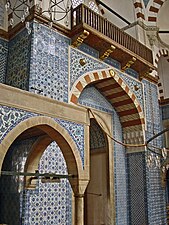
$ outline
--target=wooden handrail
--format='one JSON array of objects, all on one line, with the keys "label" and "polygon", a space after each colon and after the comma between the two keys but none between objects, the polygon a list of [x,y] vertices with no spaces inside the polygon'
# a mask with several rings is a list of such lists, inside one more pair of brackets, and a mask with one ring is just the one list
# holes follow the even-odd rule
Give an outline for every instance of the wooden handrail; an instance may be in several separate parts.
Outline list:
[{"label": "wooden handrail", "polygon": [[129,50],[151,63],[153,63],[152,55],[152,51],[133,37],[123,31],[122,31],[116,26],[109,21],[98,14],[83,4],[81,4],[76,8],[72,10],[72,29],[81,24],[86,24],[103,34],[119,44]]}]

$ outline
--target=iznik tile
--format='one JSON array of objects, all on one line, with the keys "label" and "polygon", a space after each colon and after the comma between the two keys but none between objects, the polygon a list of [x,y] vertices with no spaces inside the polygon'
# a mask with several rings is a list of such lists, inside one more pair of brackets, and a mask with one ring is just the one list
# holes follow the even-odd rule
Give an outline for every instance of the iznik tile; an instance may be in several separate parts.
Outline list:
[{"label": "iznik tile", "polygon": [[56,123],[57,122],[65,128],[74,141],[79,151],[81,158],[83,167],[84,165],[84,126],[76,123],[74,122],[66,121],[59,119],[55,119]]},{"label": "iznik tile", "polygon": [[141,105],[143,110],[144,110],[144,102],[143,91],[143,87],[142,83],[131,77],[130,77],[127,75],[119,71],[117,71],[117,73],[124,81],[132,91],[135,95],[137,98],[137,99]]},{"label": "iznik tile", "polygon": [[[32,113],[14,108],[10,108],[5,106],[0,106],[0,127],[1,137],[0,142],[2,142],[2,141],[8,132],[11,130],[21,122],[27,119],[35,116],[39,116],[38,114]],[[80,155],[81,157],[83,167],[84,165],[84,126],[76,123],[59,119],[55,119],[56,122],[58,123],[67,130],[69,134],[72,138],[77,146]]]},{"label": "iznik tile", "polygon": [[38,24],[34,22],[33,25],[33,30],[31,50],[31,61],[30,68],[29,87],[29,91],[33,92],[64,102],[68,102],[68,47],[70,43],[70,39],[42,25]]},{"label": "iznik tile", "polygon": [[6,70],[7,66],[7,62],[8,48],[8,42],[2,39],[0,39],[0,83],[5,83]]},{"label": "iznik tile", "polygon": [[82,92],[80,96],[78,101],[79,101],[80,104],[94,108],[98,109],[102,111],[108,112],[112,112],[112,106],[105,98],[95,87],[91,86],[87,87],[82,91]]},{"label": "iznik tile", "polygon": [[8,57],[7,70],[6,83],[10,85],[24,90],[28,90],[29,70],[30,62],[31,42],[31,35],[28,34],[27,29],[24,29],[19,33],[11,40],[9,42],[9,52]]},{"label": "iznik tile", "polygon": [[20,123],[22,121],[26,120],[28,118],[35,116],[37,116],[37,114],[32,113],[21,110],[15,108],[11,108],[6,106],[0,106],[0,127],[1,137],[0,141],[1,143],[7,133]]},{"label": "iznik tile", "polygon": [[78,49],[87,54],[96,58],[100,57],[99,56],[99,52],[96,50],[92,48],[85,44],[81,44],[83,45],[80,45]]},{"label": "iznik tile", "polygon": [[[25,225],[31,224],[32,225],[40,224],[55,225],[57,224],[62,225],[72,225],[72,207],[71,202],[72,190],[69,181],[66,179],[61,179],[60,183],[42,183],[40,178],[35,191],[27,190],[24,194],[25,204],[29,203],[31,205],[25,205],[24,215],[23,220]],[[68,174],[65,160],[61,151],[57,144],[53,141],[47,148],[44,152],[40,160],[39,165],[39,173],[54,173],[62,175]]]},{"label": "iznik tile", "polygon": [[129,199],[129,224],[148,224],[147,211],[147,207],[146,188],[146,181],[145,160],[144,153],[130,153],[132,154],[128,154],[127,158],[128,174],[128,181],[129,187],[128,185]]},{"label": "iznik tile", "polygon": [[[126,178],[127,174],[126,167],[126,155],[124,147],[115,143],[114,144],[114,170],[115,184],[114,189],[115,187],[115,193],[116,215],[116,224],[119,225],[124,224],[122,225],[127,225],[128,223],[128,215],[127,194],[127,183]],[[112,116],[113,136],[120,141],[122,141],[123,136],[122,135],[122,129],[119,118],[117,114],[110,103],[106,100],[104,96],[103,96],[93,87],[86,87],[82,92],[79,99],[79,103],[83,105],[98,109],[98,110],[110,113]],[[103,143],[98,142],[97,145],[103,145]],[[92,144],[91,147],[95,147]],[[96,147],[96,142],[95,145]]]},{"label": "iznik tile", "polygon": [[[70,50],[70,90],[76,80],[81,76],[86,73],[94,70],[103,69],[109,68],[109,66],[104,63],[100,62],[100,61],[95,59],[84,53],[76,49],[71,47]],[[79,59],[84,59],[85,63],[85,65],[81,65],[79,61],[81,60]]]},{"label": "iznik tile", "polygon": [[[165,192],[162,187],[161,184],[161,176],[160,169],[153,167],[155,168],[146,168],[147,189],[148,219],[149,224],[155,225],[157,223],[161,225],[166,224],[166,213]],[[144,88],[145,105],[146,105],[145,111],[147,123],[146,139],[152,138],[155,134],[159,133],[162,130],[160,118],[160,113],[158,101],[158,97],[157,86],[153,84],[146,80],[143,80]],[[162,137],[157,137],[159,138],[154,139],[150,144],[161,148],[163,147],[163,144]]]}]

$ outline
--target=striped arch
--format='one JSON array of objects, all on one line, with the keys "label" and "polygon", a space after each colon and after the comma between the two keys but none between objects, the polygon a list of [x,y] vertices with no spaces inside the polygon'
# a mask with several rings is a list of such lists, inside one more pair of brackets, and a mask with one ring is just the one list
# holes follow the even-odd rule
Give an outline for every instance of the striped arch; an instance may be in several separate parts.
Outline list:
[{"label": "striped arch", "polygon": [[158,62],[161,56],[165,57],[168,62],[169,62],[169,53],[167,49],[160,49],[158,53],[156,54],[154,62],[156,68],[158,66]]},{"label": "striped arch", "polygon": [[70,95],[70,102],[75,104],[79,103],[78,102],[79,97],[83,90],[86,86],[92,83],[105,97],[112,105],[116,110],[118,113],[120,117],[121,123],[124,129],[127,130],[142,130],[144,124],[145,124],[143,112],[139,102],[138,101],[135,95],[125,83],[118,75],[113,69],[103,69],[105,70],[100,70],[87,73],[82,76],[76,81],[71,90]]},{"label": "striped arch", "polygon": [[157,15],[159,11],[163,4],[166,0],[153,0],[153,1],[150,7],[149,8],[149,12],[148,21],[152,23],[154,23],[154,25],[156,25],[157,19]]},{"label": "striped arch", "polygon": [[146,20],[145,19],[145,15],[144,17],[143,9],[145,8],[141,1],[139,0],[134,0],[134,6],[137,20],[139,18]]},{"label": "striped arch", "polygon": [[[165,57],[168,62],[169,62],[169,53],[167,49],[160,49],[158,53],[156,54],[154,62],[155,66],[158,67],[158,62],[161,56]],[[158,75],[158,85],[159,95],[160,99],[163,99],[164,98],[164,94],[163,87],[160,77]]]}]

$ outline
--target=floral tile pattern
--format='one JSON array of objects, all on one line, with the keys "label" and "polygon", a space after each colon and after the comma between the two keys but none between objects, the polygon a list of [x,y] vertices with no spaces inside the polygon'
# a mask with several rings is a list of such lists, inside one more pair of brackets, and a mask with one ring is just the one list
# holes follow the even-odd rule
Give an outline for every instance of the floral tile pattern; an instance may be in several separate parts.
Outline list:
[{"label": "floral tile pattern", "polygon": [[[58,183],[42,183],[40,179],[39,180],[35,191],[31,191],[27,190],[25,193],[26,202],[30,204],[29,207],[26,204],[25,210],[24,225],[35,225],[39,224],[43,225],[47,224],[48,225],[68,225],[72,224],[72,204],[71,206],[72,190],[69,182],[67,179],[63,179]],[[39,172],[42,173],[49,173],[49,172],[58,174],[63,175],[67,174],[67,167],[62,153],[60,149],[55,142],[52,142],[47,148],[44,152],[41,158],[39,165]]]},{"label": "floral tile pattern", "polygon": [[[21,122],[27,119],[35,116],[39,116],[38,114],[32,113],[14,108],[10,108],[5,106],[0,106],[0,129],[1,135],[0,144],[4,138],[9,131],[11,130]],[[79,151],[80,157],[81,155],[82,164],[84,167],[84,126],[79,124],[73,123],[75,122],[66,121],[59,119],[55,119],[55,121],[65,128],[68,132],[76,144]]]},{"label": "floral tile pattern", "polygon": [[37,93],[60,101],[67,102],[68,100],[68,47],[71,41],[66,37],[42,25],[33,22],[33,31],[31,49],[30,77],[29,78],[29,91]]},{"label": "floral tile pattern", "polygon": [[[76,80],[82,75],[87,72],[95,70],[100,69],[108,68],[109,66],[104,63],[101,62],[93,58],[88,55],[87,55],[80,51],[71,47],[70,50],[70,89]],[[82,65],[80,63],[80,59],[83,59],[85,63],[86,64]]]},{"label": "floral tile pattern", "polygon": [[4,83],[5,81],[6,71],[7,63],[8,47],[8,42],[4,40],[0,39],[0,83]]},{"label": "floral tile pattern", "polygon": [[[115,144],[114,145],[114,166],[115,188],[115,193],[116,215],[116,224],[119,225],[127,225],[128,223],[128,217],[127,198],[127,185],[126,178],[127,174],[126,167],[126,156],[125,149],[121,145]],[[117,114],[109,102],[93,87],[86,87],[81,94],[79,99],[79,103],[83,105],[98,109],[102,111],[107,112],[112,114],[112,119],[113,133],[114,137],[120,141],[122,141],[122,129],[119,118]],[[98,144],[97,142],[97,146],[103,146],[102,139],[103,138],[100,138]],[[95,145],[96,147],[96,142]],[[91,147],[93,146],[92,144]]]},{"label": "floral tile pattern", "polygon": [[8,59],[7,70],[6,83],[10,85],[24,90],[28,90],[29,76],[30,57],[31,47],[31,35],[28,35],[27,31],[25,28],[24,30],[17,34],[9,43],[9,50]]}]

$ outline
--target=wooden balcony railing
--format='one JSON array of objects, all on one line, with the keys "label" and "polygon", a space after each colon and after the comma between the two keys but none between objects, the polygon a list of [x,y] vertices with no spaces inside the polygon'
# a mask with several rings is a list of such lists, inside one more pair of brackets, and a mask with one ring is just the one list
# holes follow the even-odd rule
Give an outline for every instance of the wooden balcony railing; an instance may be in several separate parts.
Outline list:
[{"label": "wooden balcony railing", "polygon": [[134,38],[128,34],[122,31],[117,27],[114,25],[109,21],[93,11],[86,6],[82,4],[76,8],[72,10],[72,29],[82,24],[86,24],[103,34],[122,46],[129,50],[138,55],[147,61],[151,63],[153,62],[152,55],[152,51]]}]

